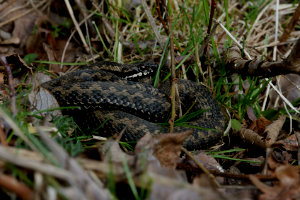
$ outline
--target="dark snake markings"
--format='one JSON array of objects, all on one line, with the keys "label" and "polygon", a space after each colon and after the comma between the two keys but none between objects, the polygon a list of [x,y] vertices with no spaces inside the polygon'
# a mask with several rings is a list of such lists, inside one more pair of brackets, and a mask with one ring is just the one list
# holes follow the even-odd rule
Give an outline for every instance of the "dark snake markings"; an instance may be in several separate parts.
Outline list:
[{"label": "dark snake markings", "polygon": [[[122,140],[127,141],[136,141],[148,132],[155,134],[167,132],[167,128],[154,123],[161,122],[167,122],[170,115],[170,107],[169,98],[170,82],[163,83],[161,87],[155,88],[149,84],[136,81],[148,75],[152,75],[157,69],[157,65],[152,62],[140,62],[132,64],[122,64],[111,62],[101,62],[92,65],[83,67],[76,71],[67,74],[58,78],[42,84],[42,86],[50,91],[57,100],[60,106],[79,106],[81,109],[65,110],[63,114],[71,115],[81,128],[97,129],[105,121],[103,128],[97,131],[103,136],[110,136],[121,131],[126,127]],[[183,144],[188,150],[199,149],[204,149],[217,142],[221,139],[224,122],[223,116],[217,103],[214,99],[209,91],[203,86],[191,81],[178,79],[178,89],[180,96],[181,106],[184,114],[192,106],[191,113],[200,110],[206,110],[189,123],[190,126],[205,128],[205,130],[185,127],[175,127],[175,132],[179,132],[192,129],[193,133]]]}]

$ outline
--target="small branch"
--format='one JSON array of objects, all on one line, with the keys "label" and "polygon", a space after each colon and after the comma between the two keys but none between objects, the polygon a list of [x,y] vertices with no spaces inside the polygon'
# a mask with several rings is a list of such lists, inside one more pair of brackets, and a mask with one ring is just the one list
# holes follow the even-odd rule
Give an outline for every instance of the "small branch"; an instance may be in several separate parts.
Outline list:
[{"label": "small branch", "polygon": [[241,54],[240,50],[236,47],[234,47],[229,50],[228,61],[225,66],[239,74],[251,76],[270,77],[274,76],[287,74],[291,73],[300,74],[300,38],[299,38],[293,48],[288,58],[283,60],[279,62],[266,62],[258,60],[249,60],[241,58]]},{"label": "small branch", "polygon": [[171,103],[171,117],[169,121],[170,127],[170,133],[172,133],[174,129],[174,123],[176,116],[176,94],[175,96],[176,88],[176,81],[175,64],[174,45],[174,41],[173,43],[174,38],[172,28],[172,23],[173,19],[172,14],[172,1],[170,0],[168,2],[168,9],[170,13],[167,15],[168,19],[168,27],[171,35],[170,36],[170,46],[171,64],[171,78],[172,82],[170,95]]},{"label": "small branch", "polygon": [[298,144],[298,150],[297,154],[298,160],[299,174],[299,181],[300,179],[300,132],[296,131],[295,132],[296,137]]},{"label": "small branch", "polygon": [[5,134],[3,130],[3,129],[1,122],[3,121],[0,120],[0,143],[4,146],[8,146],[7,141],[6,143],[6,138]]},{"label": "small branch", "polygon": [[[221,172],[217,170],[209,170],[210,173],[216,176],[223,177],[231,179],[249,179],[250,174],[238,174],[225,172]],[[202,169],[185,164],[178,164],[177,167],[177,169],[179,169],[187,171],[197,175],[198,174],[203,173]],[[266,181],[270,181],[278,179],[273,175],[255,174],[256,177],[261,180]]]},{"label": "small branch", "polygon": [[300,17],[300,3],[298,3],[298,5],[291,19],[290,20],[290,21],[287,28],[284,29],[284,33],[282,35],[279,40],[281,42],[283,42],[287,40],[291,32],[292,32]]},{"label": "small branch", "polygon": [[211,174],[198,160],[194,157],[192,153],[187,150],[183,147],[181,147],[181,149],[190,159],[194,161],[197,166],[208,176],[217,187],[220,187],[219,183],[216,181],[214,175]]},{"label": "small branch", "polygon": [[8,82],[10,91],[11,109],[14,117],[15,115],[16,117],[17,112],[16,101],[14,85],[12,73],[9,65],[5,57],[3,56],[2,55],[0,60],[3,66],[5,67],[8,78]]},{"label": "small branch", "polygon": [[162,14],[160,8],[160,2],[161,2],[160,0],[156,0],[156,9],[160,20],[164,28],[167,35],[171,34],[170,33],[170,31],[168,27],[165,22],[165,21],[162,16]]},{"label": "small branch", "polygon": [[29,200],[33,199],[34,195],[34,192],[28,187],[23,183],[18,181],[17,179],[11,176],[6,175],[1,173],[0,176],[0,184],[1,188],[4,188],[10,191],[20,197],[24,200]]},{"label": "small branch", "polygon": [[211,0],[211,6],[210,15],[208,27],[207,32],[208,36],[210,33],[210,29],[211,31],[212,24],[214,13],[216,6],[216,2],[213,0]]}]

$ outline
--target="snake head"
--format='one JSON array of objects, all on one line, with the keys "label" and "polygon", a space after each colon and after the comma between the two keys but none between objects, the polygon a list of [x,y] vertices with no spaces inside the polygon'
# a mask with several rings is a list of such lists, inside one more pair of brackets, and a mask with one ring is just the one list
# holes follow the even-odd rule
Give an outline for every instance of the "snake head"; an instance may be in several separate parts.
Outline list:
[{"label": "snake head", "polygon": [[145,77],[153,75],[157,71],[158,67],[158,65],[154,62],[148,61],[150,62],[138,62],[128,65],[128,70],[124,71],[124,79],[130,80],[134,80],[141,79]]}]

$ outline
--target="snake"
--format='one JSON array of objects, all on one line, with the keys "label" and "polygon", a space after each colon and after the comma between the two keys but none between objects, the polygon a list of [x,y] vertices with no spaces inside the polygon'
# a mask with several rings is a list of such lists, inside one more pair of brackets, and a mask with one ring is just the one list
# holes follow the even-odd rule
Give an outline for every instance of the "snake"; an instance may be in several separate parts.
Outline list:
[{"label": "snake", "polygon": [[[55,97],[60,107],[77,107],[73,109],[64,109],[62,114],[72,116],[79,127],[85,130],[93,131],[102,136],[108,137],[114,134],[122,132],[122,141],[136,141],[143,137],[146,133],[150,133],[154,135],[168,132],[168,127],[166,125],[170,117],[171,107],[170,99],[169,97],[172,80],[161,83],[159,87],[154,87],[149,77],[153,76],[158,70],[158,66],[155,62],[149,61],[144,61],[127,64],[123,64],[115,62],[103,61],[90,65],[83,66],[76,70],[41,84],[41,86],[49,91]],[[206,149],[215,144],[222,139],[222,131],[224,127],[224,117],[221,111],[220,107],[211,93],[205,86],[189,80],[176,79],[180,107],[184,117],[175,122],[174,132],[180,132],[192,130],[192,134],[184,141],[183,146],[189,150]]]}]

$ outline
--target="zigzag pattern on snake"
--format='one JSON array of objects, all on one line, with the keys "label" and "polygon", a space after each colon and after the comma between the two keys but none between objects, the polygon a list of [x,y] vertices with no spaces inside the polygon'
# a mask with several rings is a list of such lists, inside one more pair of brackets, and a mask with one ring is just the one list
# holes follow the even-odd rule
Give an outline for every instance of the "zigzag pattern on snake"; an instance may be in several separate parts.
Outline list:
[{"label": "zigzag pattern on snake", "polygon": [[[163,83],[161,87],[155,88],[149,84],[138,82],[137,81],[145,76],[153,74],[157,69],[157,65],[152,62],[142,62],[131,64],[122,64],[111,62],[100,62],[90,66],[86,66],[58,78],[42,84],[42,86],[54,95],[60,106],[77,106],[81,109],[65,110],[63,114],[71,115],[81,128],[85,128],[96,129],[105,122],[103,127],[97,131],[103,136],[110,136],[113,134],[118,133],[126,127],[122,140],[129,141],[136,141],[148,132],[155,134],[167,132],[167,128],[157,124],[157,122],[167,122],[170,115],[171,106],[169,100],[170,81]],[[222,130],[224,126],[224,120],[220,109],[217,103],[212,96],[208,89],[201,85],[191,81],[178,79],[178,88],[181,105],[183,113],[204,110],[201,114],[195,117],[197,118],[187,124],[191,127],[175,127],[176,132],[192,129],[193,133],[183,144],[188,150],[199,149],[204,149],[220,140],[222,136]],[[194,127],[200,127],[205,129],[203,130]]]}]

